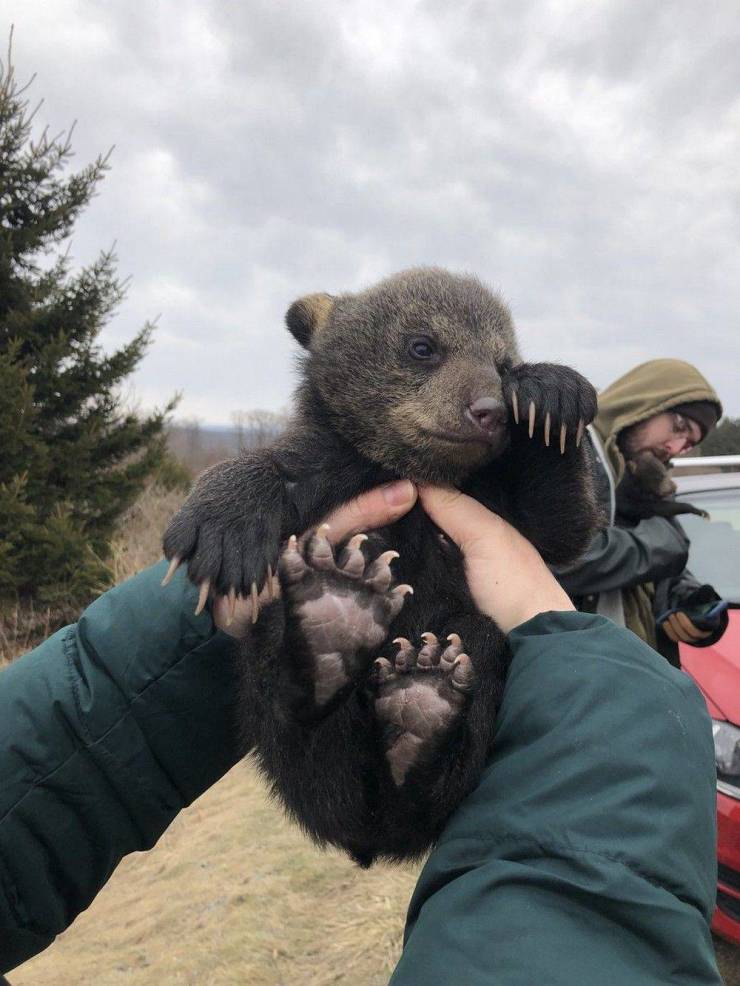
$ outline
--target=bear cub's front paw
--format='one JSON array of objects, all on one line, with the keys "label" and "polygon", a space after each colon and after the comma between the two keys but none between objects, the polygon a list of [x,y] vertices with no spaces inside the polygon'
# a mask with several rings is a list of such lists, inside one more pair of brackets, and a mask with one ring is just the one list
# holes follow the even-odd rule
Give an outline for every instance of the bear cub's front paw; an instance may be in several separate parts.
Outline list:
[{"label": "bear cub's front paw", "polygon": [[390,563],[399,553],[387,550],[373,560],[367,559],[362,547],[368,535],[357,534],[339,551],[337,559],[323,525],[304,545],[292,536],[280,557],[279,568],[290,633],[289,654],[303,683],[304,700],[312,712],[324,712],[341,692],[359,680],[366,670],[371,653],[376,652],[387,636],[389,626],[402,608],[406,594],[413,591],[409,585],[392,586]]},{"label": "bear cub's front paw", "polygon": [[164,582],[168,582],[180,564],[187,565],[189,579],[202,589],[196,613],[202,610],[210,593],[235,596],[251,596],[256,608],[259,590],[270,584],[277,561],[284,507],[281,489],[275,484],[266,486],[256,473],[245,472],[244,464],[237,459],[215,465],[203,475],[183,506],[171,520],[164,537],[164,554],[170,561],[170,568]]},{"label": "bear cub's front paw", "polygon": [[432,632],[421,635],[425,645],[418,650],[405,638],[398,638],[399,649],[393,663],[381,657],[375,663],[373,684],[376,690],[375,711],[381,728],[387,761],[395,784],[400,787],[411,769],[433,755],[459,719],[476,684],[476,678],[470,657],[464,653],[461,638],[456,634],[450,634],[445,650]]},{"label": "bear cub's front paw", "polygon": [[579,446],[585,428],[594,419],[597,409],[597,394],[590,382],[578,372],[568,367],[549,363],[525,363],[513,368],[504,378],[504,392],[511,407],[515,423],[527,423],[530,440],[534,435],[535,430],[542,428],[545,445],[559,444],[561,454],[565,452],[566,444],[570,441]]}]

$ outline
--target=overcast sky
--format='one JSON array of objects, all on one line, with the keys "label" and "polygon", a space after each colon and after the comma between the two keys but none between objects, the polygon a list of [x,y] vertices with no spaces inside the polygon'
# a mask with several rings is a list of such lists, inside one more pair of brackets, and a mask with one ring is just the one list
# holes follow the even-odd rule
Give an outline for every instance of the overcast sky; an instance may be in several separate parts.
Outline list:
[{"label": "overcast sky", "polygon": [[83,265],[116,240],[120,274],[132,277],[127,300],[101,338],[107,349],[122,344],[149,318],[160,315],[155,340],[132,384],[142,407],[160,405],[177,389],[184,393],[178,416],[226,424],[233,409],[285,407],[294,385],[294,347],[282,320],[290,301],[307,292],[350,292],[404,267],[427,263],[475,273],[503,294],[513,310],[525,358],[570,362],[601,387],[643,359],[673,355],[693,361],[719,390],[728,414],[740,417],[740,221],[740,6],[736,0],[455,0],[321,0],[290,2],[275,0],[0,0],[4,30],[15,24],[14,60],[19,79],[38,74],[30,96],[45,99],[39,119],[58,130],[77,120],[74,138],[78,168],[115,144],[111,172],[73,235],[72,254]]}]

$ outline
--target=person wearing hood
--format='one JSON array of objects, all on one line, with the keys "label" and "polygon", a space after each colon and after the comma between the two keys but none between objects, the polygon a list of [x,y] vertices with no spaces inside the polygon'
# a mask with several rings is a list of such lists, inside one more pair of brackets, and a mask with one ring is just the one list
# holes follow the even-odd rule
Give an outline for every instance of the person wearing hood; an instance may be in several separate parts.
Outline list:
[{"label": "person wearing hood", "polygon": [[[697,608],[721,599],[710,585],[700,585],[686,568],[689,540],[677,520],[654,515],[630,527],[616,525],[616,490],[626,471],[628,461],[648,449],[666,465],[673,457],[685,454],[702,441],[718,421],[723,411],[718,395],[696,368],[678,359],[656,359],[633,368],[599,394],[599,413],[588,431],[594,463],[597,491],[607,522],[576,565],[556,572],[560,582],[581,611],[598,613],[633,631],[674,665],[679,667],[678,642],[700,647],[712,645],[723,635],[728,623],[726,611],[716,616],[712,630],[696,628],[690,617]],[[669,619],[656,624],[656,619],[670,610],[679,611]]]}]

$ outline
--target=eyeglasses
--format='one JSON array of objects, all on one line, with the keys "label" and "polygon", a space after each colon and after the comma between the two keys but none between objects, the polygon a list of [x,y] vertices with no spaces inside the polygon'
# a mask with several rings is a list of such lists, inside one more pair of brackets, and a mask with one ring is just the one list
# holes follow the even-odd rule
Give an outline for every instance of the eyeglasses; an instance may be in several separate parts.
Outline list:
[{"label": "eyeglasses", "polygon": [[685,450],[693,449],[701,440],[701,434],[698,440],[694,441],[694,432],[692,426],[695,422],[691,422],[685,416],[677,412],[673,412],[672,415],[671,427],[673,434],[679,437],[685,437],[688,443]]}]

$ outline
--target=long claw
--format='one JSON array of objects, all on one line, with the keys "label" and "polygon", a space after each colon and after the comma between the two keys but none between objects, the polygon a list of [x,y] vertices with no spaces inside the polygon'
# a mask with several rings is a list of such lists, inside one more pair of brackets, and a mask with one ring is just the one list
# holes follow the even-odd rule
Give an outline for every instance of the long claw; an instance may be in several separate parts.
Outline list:
[{"label": "long claw", "polygon": [[291,535],[286,548],[281,555],[278,562],[278,568],[282,575],[290,582],[294,584],[302,580],[307,570],[307,567],[298,547],[297,539],[296,535]]},{"label": "long claw", "polygon": [[260,610],[259,599],[259,594],[257,588],[256,582],[253,581],[251,585],[252,618],[251,622],[254,626],[258,619]]},{"label": "long claw", "polygon": [[567,428],[566,424],[562,423],[560,431],[560,449],[561,455],[565,453],[566,442]]},{"label": "long claw", "polygon": [[444,650],[440,659],[440,665],[446,670],[451,670],[454,666],[457,659],[463,650],[462,640],[458,634],[452,633],[447,637],[448,645]]},{"label": "long claw", "polygon": [[336,563],[337,568],[345,575],[353,579],[359,579],[364,575],[365,569],[365,558],[362,552],[359,548],[352,548],[349,545],[337,556]]},{"label": "long claw", "polygon": [[512,390],[511,395],[512,408],[514,419],[516,424],[519,424],[519,411],[517,394],[516,390]]},{"label": "long claw", "polygon": [[531,440],[532,436],[533,438],[535,421],[536,411],[534,401],[531,401],[529,407],[529,436]]},{"label": "long claw", "polygon": [[399,649],[395,657],[395,670],[401,673],[405,673],[415,666],[417,657],[416,650],[408,639],[402,637],[394,639],[393,643],[399,644]]},{"label": "long claw", "polygon": [[424,646],[420,648],[417,657],[417,666],[423,670],[428,670],[434,667],[439,663],[441,648],[437,636],[433,633],[429,632],[425,632],[420,635],[424,641]]},{"label": "long claw", "polygon": [[413,589],[408,584],[403,584],[392,590],[389,602],[391,616],[394,618],[402,610],[405,600],[406,594],[413,594]]},{"label": "long claw", "polygon": [[549,411],[546,414],[544,426],[544,435],[545,445],[549,448],[550,440],[551,415]]},{"label": "long claw", "polygon": [[365,580],[366,585],[379,592],[385,592],[389,587],[392,580],[392,574],[389,563],[392,559],[400,557],[397,551],[389,550],[379,555],[369,568]]},{"label": "long claw", "polygon": [[360,533],[352,537],[346,546],[337,562],[338,566],[344,574],[351,578],[357,579],[361,578],[365,570],[365,557],[360,549],[360,545],[369,538],[366,534]]},{"label": "long claw", "polygon": [[268,595],[269,601],[273,601],[276,597],[273,572],[270,563],[267,566],[267,583]]},{"label": "long claw", "polygon": [[198,603],[195,610],[195,616],[199,615],[204,609],[208,598],[210,586],[210,581],[208,579],[201,583]]},{"label": "long claw", "polygon": [[234,620],[236,607],[236,591],[233,587],[229,590],[228,597],[228,607],[226,625],[230,626]]},{"label": "long claw", "polygon": [[379,685],[394,674],[393,666],[389,660],[383,657],[380,657],[374,663],[375,679]]},{"label": "long claw", "polygon": [[174,556],[171,560],[166,574],[162,580],[161,585],[162,587],[167,586],[173,577],[179,565],[181,560],[178,556]]},{"label": "long claw", "polygon": [[334,570],[335,568],[333,551],[327,535],[330,528],[328,524],[321,524],[310,541],[308,548],[308,559],[310,564],[315,568],[321,570]]},{"label": "long claw", "polygon": [[391,592],[389,603],[391,616],[395,618],[404,606],[406,595],[413,594],[413,590],[411,586],[407,584],[402,584],[395,587]]},{"label": "long claw", "polygon": [[464,653],[459,655],[452,670],[451,677],[451,684],[457,690],[464,692],[470,691],[475,682],[475,672],[473,668],[472,663],[468,655]]},{"label": "long claw", "polygon": [[389,550],[384,552],[378,557],[377,561],[383,564],[389,564],[391,561],[400,557],[400,555],[397,551],[393,550]]},{"label": "long claw", "polygon": [[584,430],[585,425],[583,419],[580,419],[577,429],[576,436],[576,447],[579,447],[583,436]]},{"label": "long claw", "polygon": [[395,587],[392,591],[393,594],[399,594],[403,596],[414,593],[413,587],[408,584],[402,584]]}]

